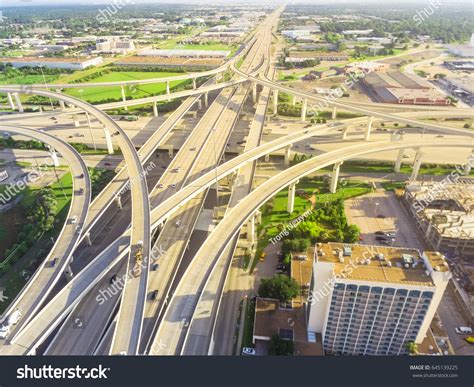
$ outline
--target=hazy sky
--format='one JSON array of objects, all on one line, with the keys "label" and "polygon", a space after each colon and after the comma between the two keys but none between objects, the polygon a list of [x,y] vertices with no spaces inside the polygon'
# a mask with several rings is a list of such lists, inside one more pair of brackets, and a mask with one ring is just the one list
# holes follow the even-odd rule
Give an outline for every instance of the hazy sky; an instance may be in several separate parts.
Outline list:
[{"label": "hazy sky", "polygon": [[[56,5],[64,4],[69,5],[77,4],[78,0],[0,0],[0,7],[11,6]],[[454,5],[461,3],[473,3],[469,0],[388,0],[383,0],[384,4],[391,4],[395,5],[406,4],[423,4],[428,5],[432,2],[445,5],[450,4]],[[285,3],[302,3],[325,4],[379,4],[381,0],[308,0],[292,1],[290,0]],[[157,4],[164,3],[168,4],[172,3],[199,4],[203,4],[202,0],[157,0],[153,1],[147,0],[133,0],[134,4],[147,3],[152,3]],[[205,4],[236,4],[255,4],[255,0],[206,0]],[[112,4],[115,0],[80,0],[79,4],[86,5]],[[262,3],[267,4],[269,3],[280,4],[284,1],[263,0]]]}]

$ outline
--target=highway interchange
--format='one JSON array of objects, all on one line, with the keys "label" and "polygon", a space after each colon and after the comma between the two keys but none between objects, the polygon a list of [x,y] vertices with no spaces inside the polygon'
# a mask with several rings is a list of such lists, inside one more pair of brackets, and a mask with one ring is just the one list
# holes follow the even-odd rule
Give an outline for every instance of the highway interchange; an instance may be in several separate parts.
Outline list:
[{"label": "highway interchange", "polygon": [[[427,114],[427,107],[416,107],[400,114],[397,106],[386,107],[396,112],[386,113],[383,106],[331,101],[331,107],[364,115],[360,118],[341,121],[339,125],[314,125],[266,143],[261,142],[267,109],[276,91],[296,96],[307,102],[325,102],[322,97],[280,85],[273,80],[274,71],[271,61],[271,37],[281,11],[280,7],[259,25],[245,46],[221,68],[204,73],[181,75],[179,79],[193,79],[193,89],[159,96],[94,106],[54,90],[71,87],[67,85],[0,86],[0,93],[35,94],[57,99],[69,105],[55,114],[75,115],[84,113],[100,122],[108,142],[112,134],[124,157],[124,166],[104,190],[90,203],[90,184],[84,162],[68,145],[52,136],[13,125],[20,117],[39,113],[21,113],[1,118],[3,129],[33,137],[50,145],[67,157],[74,176],[85,176],[74,180],[74,195],[70,209],[79,219],[74,225],[66,224],[52,251],[5,314],[19,308],[24,315],[8,338],[0,343],[0,354],[35,354],[44,342],[49,341],[46,354],[151,354],[209,354],[223,290],[239,231],[269,198],[307,174],[345,160],[380,151],[428,147],[473,148],[471,131],[418,120]],[[342,146],[338,149],[286,169],[252,191],[252,183],[256,160],[277,150],[286,149],[298,141],[342,130],[342,138],[350,126],[367,122],[366,144]],[[120,126],[104,112],[108,109],[187,97],[152,135],[138,151]],[[236,178],[225,215],[210,234],[185,270],[179,270],[186,250],[209,191],[220,180],[234,174]],[[145,170],[156,150],[169,136],[177,124],[192,107],[204,100],[206,110],[182,146],[159,177],[149,184]],[[460,139],[404,140],[402,135],[391,141],[370,141],[371,125],[377,120],[402,123],[453,136],[464,136]],[[223,161],[228,140],[242,114],[243,105],[250,99],[256,104],[244,153],[227,161]],[[103,246],[81,266],[81,271],[71,273],[73,278],[46,301],[59,277],[68,267],[72,256],[85,256],[95,245]],[[119,277],[128,276],[118,292],[101,304],[96,297],[110,287],[112,272]],[[469,109],[443,108],[428,114],[443,117],[473,117]],[[112,214],[117,214],[116,228],[106,236],[105,223]],[[133,81],[137,83],[170,82],[177,77]],[[52,256],[61,260],[54,270],[46,270]],[[227,72],[232,74],[230,81],[218,82],[217,76]],[[194,85],[197,77],[211,77],[201,87]],[[137,250],[142,254],[141,269],[136,274]],[[102,84],[75,84],[74,87],[97,87]],[[129,201],[129,211],[117,211],[117,207],[126,207]],[[237,69],[236,63],[240,56],[245,58]],[[208,95],[217,92],[212,102]],[[257,84],[262,90],[257,95]],[[78,196],[78,189],[85,192]]]}]

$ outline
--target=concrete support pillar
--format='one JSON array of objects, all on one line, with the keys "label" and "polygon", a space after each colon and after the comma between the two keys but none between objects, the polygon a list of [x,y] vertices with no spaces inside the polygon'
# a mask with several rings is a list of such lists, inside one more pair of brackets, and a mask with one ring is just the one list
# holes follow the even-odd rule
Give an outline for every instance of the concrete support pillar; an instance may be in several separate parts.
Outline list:
[{"label": "concrete support pillar", "polygon": [[266,154],[264,157],[264,161],[267,162],[271,161],[270,160],[270,154]]},{"label": "concrete support pillar", "polygon": [[278,111],[277,112],[278,106],[278,90],[274,90],[273,95],[273,114],[276,115],[277,115]]},{"label": "concrete support pillar", "polygon": [[92,127],[91,128],[91,123],[90,116],[88,112],[85,113],[86,116],[88,128],[91,129]]},{"label": "concrete support pillar", "polygon": [[411,177],[410,175],[410,180],[415,181],[419,178],[418,177],[419,170],[421,166],[423,155],[423,154],[419,149],[416,153],[414,162]]},{"label": "concrete support pillar", "polygon": [[114,154],[114,150],[112,142],[112,140],[109,129],[105,127],[103,128],[106,142],[108,153],[109,154]]},{"label": "concrete support pillar", "polygon": [[337,108],[338,107],[334,106],[332,112],[332,117],[331,117],[333,120],[337,118]]},{"label": "concrete support pillar", "polygon": [[330,192],[332,193],[336,193],[338,180],[340,171],[340,166],[341,166],[343,162],[338,162],[334,164],[333,171],[330,183]]},{"label": "concrete support pillar", "polygon": [[400,172],[400,170],[404,154],[405,150],[406,149],[402,149],[404,148],[400,149],[395,163],[394,170],[396,172]]},{"label": "concrete support pillar", "polygon": [[[122,101],[125,102],[126,100],[126,98],[125,89],[123,85],[121,85],[121,91]],[[128,110],[128,107],[125,106],[124,109],[127,110]]]},{"label": "concrete support pillar", "polygon": [[257,102],[257,84],[255,83],[253,83],[252,88],[252,100],[254,103]]},{"label": "concrete support pillar", "polygon": [[201,110],[202,108],[202,103],[201,99],[198,99],[197,101],[198,109]]},{"label": "concrete support pillar", "polygon": [[296,104],[296,97],[294,94],[292,97],[292,106],[295,106]]},{"label": "concrete support pillar", "polygon": [[153,113],[154,117],[158,117],[158,112],[157,103],[155,100],[153,103]]},{"label": "concrete support pillar", "polygon": [[468,176],[470,174],[472,167],[472,163],[474,159],[474,152],[471,152],[471,154],[468,158],[464,167],[464,175]]},{"label": "concrete support pillar", "polygon": [[192,78],[193,88],[193,90],[195,90],[197,86],[196,83],[196,78]]},{"label": "concrete support pillar", "polygon": [[343,128],[342,131],[342,138],[343,140],[347,138],[347,134],[348,128]]},{"label": "concrete support pillar", "polygon": [[92,241],[91,238],[90,233],[86,233],[88,234],[85,234],[84,238],[88,246],[91,246],[92,245]]},{"label": "concrete support pillar", "polygon": [[170,93],[170,84],[168,80],[166,83],[166,94],[169,95]]},{"label": "concrete support pillar", "polygon": [[307,99],[303,99],[302,103],[301,114],[301,121],[304,122],[305,122],[306,118],[307,106]]},{"label": "concrete support pillar", "polygon": [[174,154],[174,150],[173,147],[169,147],[171,148],[168,148],[168,155],[170,159],[173,158]]},{"label": "concrete support pillar", "polygon": [[291,147],[291,145],[288,145],[285,149],[284,165],[288,166],[290,163]]},{"label": "concrete support pillar", "polygon": [[122,206],[121,196],[117,196],[115,197],[115,201],[117,205],[117,206],[121,211],[123,207]]},{"label": "concrete support pillar", "polygon": [[15,110],[16,107],[13,100],[11,93],[7,93],[7,99],[11,109],[14,110]]},{"label": "concrete support pillar", "polygon": [[368,116],[368,121],[365,133],[365,139],[367,142],[370,138],[371,130],[372,128],[373,118],[371,115],[369,118]]},{"label": "concrete support pillar", "polygon": [[53,149],[52,148],[49,152],[49,156],[50,156],[53,162],[54,167],[59,167],[60,164],[59,161],[57,154],[57,152]]},{"label": "concrete support pillar", "polygon": [[69,264],[65,270],[64,273],[67,281],[70,282],[73,278],[73,272],[71,267],[70,264]]},{"label": "concrete support pillar", "polygon": [[288,195],[287,208],[287,212],[291,214],[294,210],[295,191],[296,187],[296,183],[292,183],[294,184],[290,184],[288,188]]},{"label": "concrete support pillar", "polygon": [[[59,99],[60,110],[62,111],[65,110],[65,104],[63,100]],[[62,91],[59,89],[54,90],[58,93],[59,93]]]},{"label": "concrete support pillar", "polygon": [[204,93],[204,106],[207,107],[208,107],[208,92]]},{"label": "concrete support pillar", "polygon": [[73,123],[75,127],[79,127],[80,125],[80,121],[79,123],[78,117],[75,113],[72,118],[73,119]]},{"label": "concrete support pillar", "polygon": [[21,102],[20,97],[18,93],[14,93],[14,96],[17,107],[19,112],[22,113],[24,112],[23,106]]},{"label": "concrete support pillar", "polygon": [[255,214],[256,223],[259,224],[261,224],[262,220],[261,215],[262,217],[262,215],[261,211],[257,210]]},{"label": "concrete support pillar", "polygon": [[247,224],[247,240],[252,243],[254,242],[255,230],[255,217],[256,216],[252,215]]}]

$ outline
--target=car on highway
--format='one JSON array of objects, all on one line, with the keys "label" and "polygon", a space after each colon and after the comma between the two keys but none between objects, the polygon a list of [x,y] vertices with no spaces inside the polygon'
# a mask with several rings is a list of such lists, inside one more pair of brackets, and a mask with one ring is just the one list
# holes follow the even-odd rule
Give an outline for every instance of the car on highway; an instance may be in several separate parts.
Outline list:
[{"label": "car on highway", "polygon": [[6,325],[0,327],[0,339],[6,339],[10,332],[11,327]]},{"label": "car on highway", "polygon": [[21,310],[19,309],[17,309],[9,315],[6,319],[6,323],[4,325],[11,327],[11,326],[16,325],[22,316]]},{"label": "car on highway", "polygon": [[255,356],[256,354],[256,352],[254,348],[247,347],[243,347],[242,350],[242,355],[247,356]]},{"label": "car on highway", "polygon": [[111,165],[109,162],[105,162],[104,165],[107,166],[111,166]]},{"label": "car on highway", "polygon": [[84,178],[84,174],[82,172],[79,176],[78,174],[78,178]]},{"label": "car on highway", "polygon": [[80,188],[78,192],[79,194],[80,195],[84,194],[84,189],[82,188]]},{"label": "car on highway", "polygon": [[162,183],[158,184],[158,188],[160,188],[160,189],[164,187],[164,185],[165,184]]},{"label": "car on highway", "polygon": [[385,236],[389,237],[390,238],[394,238],[396,237],[396,233],[394,232],[385,232]]},{"label": "car on highway", "polygon": [[70,221],[72,225],[73,224],[76,224],[78,219],[78,218],[77,216],[73,216]]},{"label": "car on highway", "polygon": [[409,155],[403,155],[402,158],[406,159],[410,157]]},{"label": "car on highway", "polygon": [[376,216],[378,217],[376,218],[384,218],[386,217],[382,214],[380,214]]},{"label": "car on highway", "polygon": [[55,259],[51,260],[50,267],[52,268],[56,267],[58,259],[59,258],[53,258]]},{"label": "car on highway", "polygon": [[157,264],[156,262],[154,265],[153,263],[152,270],[154,271],[158,270],[159,266],[158,262]]},{"label": "car on highway", "polygon": [[174,182],[172,185],[171,183],[171,188],[174,188],[172,189],[176,188],[176,184]]},{"label": "car on highway", "polygon": [[153,300],[156,300],[158,297],[159,292],[157,289],[153,291],[151,297]]},{"label": "car on highway", "polygon": [[196,146],[192,147],[191,146],[190,151],[196,151],[196,147],[194,147]]},{"label": "car on highway", "polygon": [[110,284],[114,284],[117,280],[118,277],[117,274],[115,274],[110,278],[109,282]]},{"label": "car on highway", "polygon": [[180,220],[182,219],[180,219],[176,221],[175,226],[178,227],[180,226],[182,221]]},{"label": "car on highway", "polygon": [[464,326],[460,326],[455,328],[455,332],[458,334],[464,334],[469,335],[473,333],[473,332],[472,328]]}]

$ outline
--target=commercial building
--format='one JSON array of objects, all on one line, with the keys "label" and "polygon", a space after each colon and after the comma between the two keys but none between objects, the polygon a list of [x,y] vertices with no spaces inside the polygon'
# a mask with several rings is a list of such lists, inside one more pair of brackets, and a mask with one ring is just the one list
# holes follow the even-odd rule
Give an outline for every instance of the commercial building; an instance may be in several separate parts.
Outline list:
[{"label": "commercial building", "polygon": [[409,184],[405,189],[404,200],[417,226],[423,234],[427,243],[434,249],[450,256],[460,256],[464,258],[474,258],[474,215],[472,211],[474,207],[474,180],[466,177],[440,182],[418,182]]},{"label": "commercial building", "polygon": [[447,97],[438,92],[432,84],[414,77],[408,74],[397,71],[391,72],[372,72],[362,79],[362,84],[365,85],[375,98],[381,102],[386,103],[412,104],[431,105],[449,105],[450,101]]},{"label": "commercial building", "polygon": [[451,70],[465,71],[469,71],[470,72],[474,71],[474,61],[472,60],[461,60],[457,61],[444,61],[444,65]]},{"label": "commercial building", "polygon": [[0,59],[0,62],[5,63],[10,63],[14,68],[29,67],[41,67],[61,69],[80,70],[93,66],[101,64],[103,61],[102,57],[90,57],[86,58],[76,57],[34,57],[12,58],[5,57]]},{"label": "commercial building", "polygon": [[114,39],[104,39],[96,41],[96,50],[100,52],[111,52],[111,53],[115,52],[124,53],[135,50],[135,46],[133,40],[127,39],[118,39],[112,38]]},{"label": "commercial building", "polygon": [[290,51],[289,56],[285,58],[285,62],[294,63],[300,63],[309,60],[332,61],[342,61],[350,59],[347,54],[340,52],[332,52],[310,51]]},{"label": "commercial building", "polygon": [[194,71],[213,69],[220,66],[223,62],[223,59],[209,58],[171,58],[147,56],[130,56],[114,63],[116,66],[129,67],[151,67],[173,69],[177,69],[196,70]]},{"label": "commercial building", "polygon": [[429,252],[421,253],[414,249],[332,243],[319,244],[314,247],[313,275],[311,285],[311,294],[308,300],[308,335],[321,334],[324,349],[327,354],[360,355],[397,355],[406,354],[406,343],[412,341],[422,347],[427,342],[433,342],[430,325],[451,276],[447,263],[441,253]]},{"label": "commercial building", "polygon": [[469,76],[455,76],[449,77],[441,78],[437,81],[442,85],[451,93],[455,96],[461,99],[467,103],[472,106],[474,105],[474,79]]},{"label": "commercial building", "polygon": [[187,50],[173,49],[167,50],[153,49],[141,51],[138,55],[141,56],[151,56],[169,58],[219,58],[224,59],[230,55],[230,50]]}]

